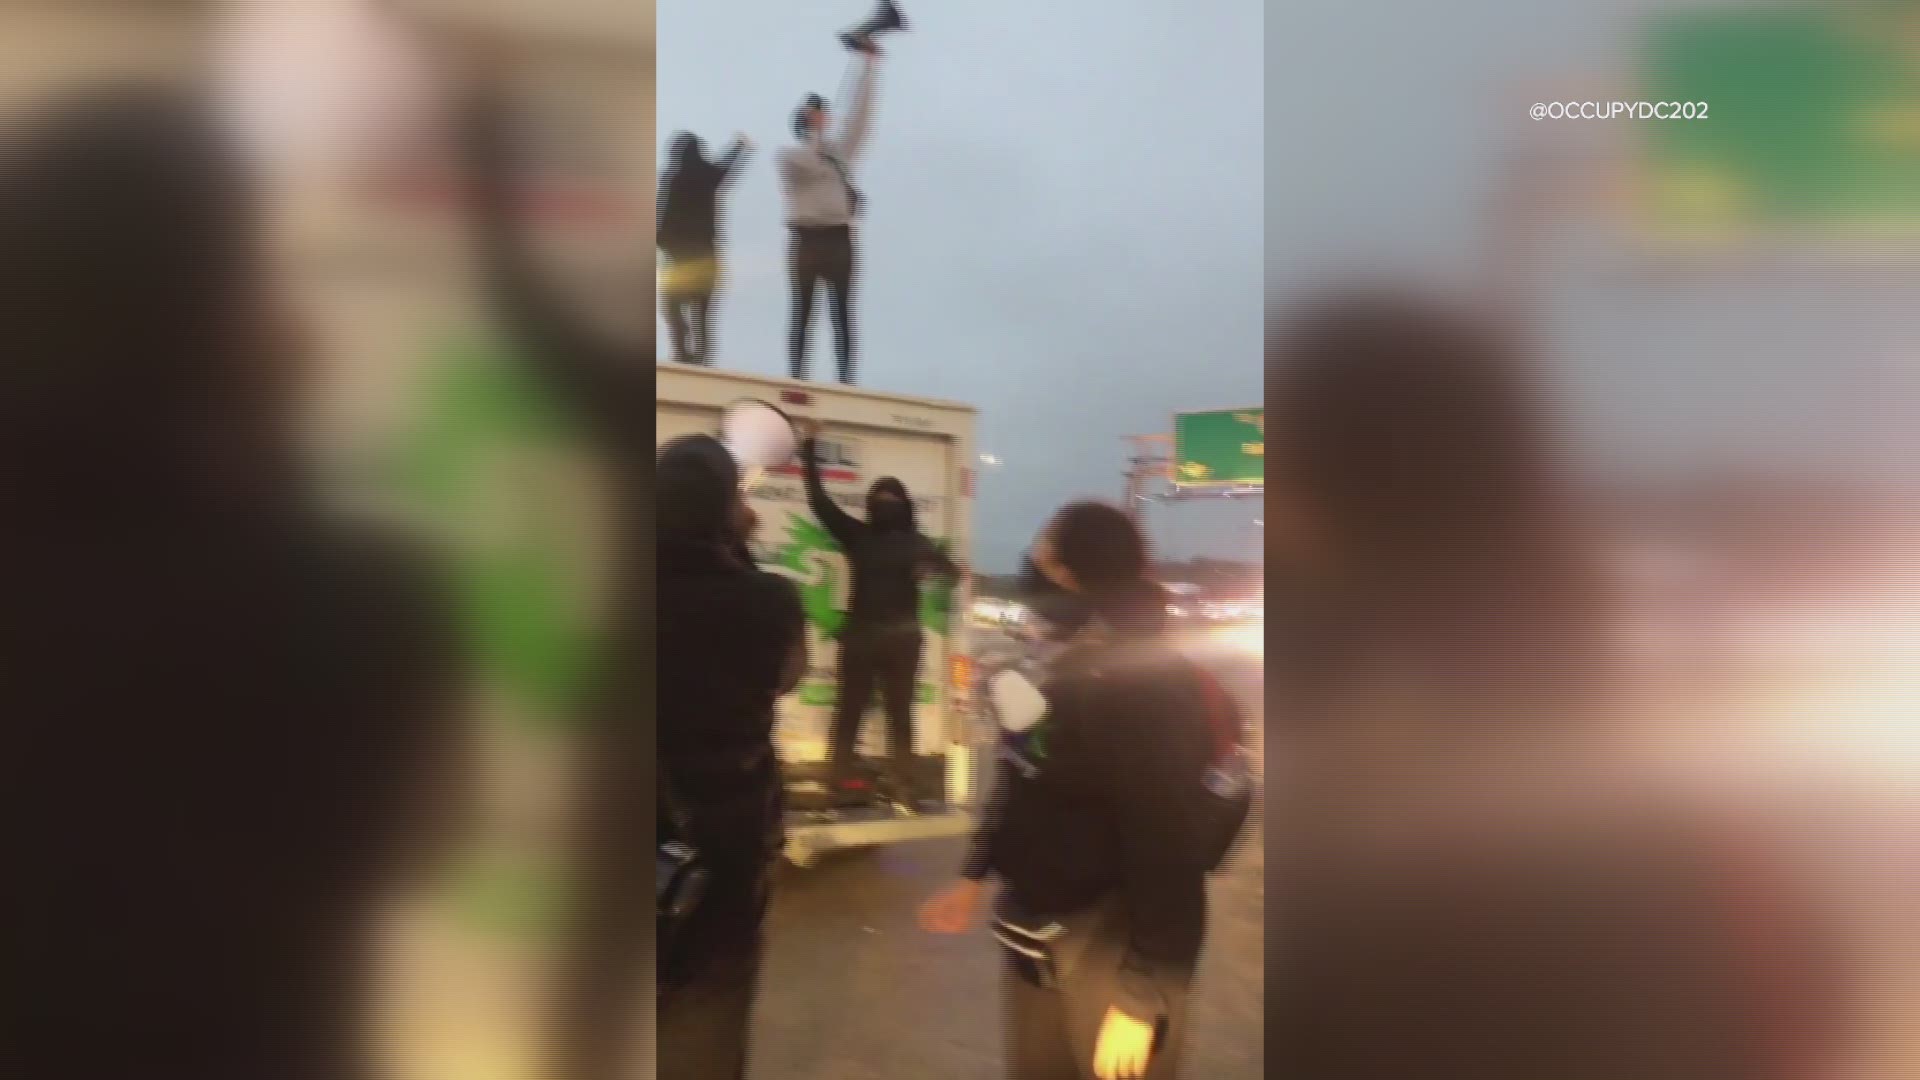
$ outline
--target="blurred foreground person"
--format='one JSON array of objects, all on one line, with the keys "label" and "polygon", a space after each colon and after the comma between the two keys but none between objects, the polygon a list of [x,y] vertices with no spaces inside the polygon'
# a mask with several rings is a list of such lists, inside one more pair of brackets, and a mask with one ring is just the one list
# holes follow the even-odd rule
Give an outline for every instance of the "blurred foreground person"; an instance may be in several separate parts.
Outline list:
[{"label": "blurred foreground person", "polygon": [[1002,740],[999,774],[991,808],[958,882],[930,900],[921,912],[924,927],[938,933],[962,933],[975,921],[989,873],[1004,884],[993,910],[994,932],[1004,951],[1008,1075],[1016,1080],[1163,1080],[1177,1076],[1190,1016],[1190,989],[1205,935],[1208,874],[1219,864],[1246,814],[1245,801],[1220,800],[1207,786],[1210,771],[1239,748],[1241,719],[1226,692],[1165,639],[1166,595],[1149,577],[1146,541],[1121,510],[1095,502],[1063,508],[1032,547],[1024,589],[1070,645],[1053,660],[1044,688],[1046,715]]},{"label": "blurred foreground person", "polygon": [[739,135],[718,162],[708,160],[702,140],[684,131],[673,139],[671,166],[660,182],[657,215],[657,242],[664,260],[659,276],[662,311],[667,323],[676,361],[710,366],[715,358],[712,343],[712,303],[720,275],[718,225],[720,192],[736,177],[742,160],[752,145]]},{"label": "blurred foreground person", "polygon": [[49,1079],[179,1075],[215,1080],[368,1078],[369,935],[377,907],[438,835],[458,681],[426,569],[381,535],[321,512],[296,448],[302,356],[261,244],[253,193],[199,103],[156,86],[96,91],[32,119],[0,157],[0,716],[6,735],[0,783],[8,874],[0,971],[15,984],[0,1032],[0,1075]]},{"label": "blurred foreground person", "polygon": [[869,801],[855,764],[861,725],[877,687],[888,722],[891,798],[901,812],[916,813],[919,799],[915,777],[913,701],[924,641],[920,620],[921,582],[930,575],[942,577],[950,587],[962,571],[919,529],[910,493],[898,479],[884,476],[874,481],[867,494],[867,518],[864,522],[843,511],[824,488],[818,458],[819,423],[807,418],[799,422],[804,477],[810,508],[846,555],[852,580],[847,618],[840,635],[838,691],[831,731],[831,786],[836,805],[849,806]]},{"label": "blurred foreground person", "polygon": [[1357,295],[1331,299],[1298,315],[1272,339],[1267,400],[1274,411],[1268,565],[1305,584],[1305,602],[1276,669],[1288,794],[1277,881],[1287,930],[1270,966],[1285,988],[1278,1045],[1298,1074],[1321,1080],[1620,1080],[1794,1080],[1833,1075],[1846,1041],[1831,944],[1789,853],[1741,821],[1702,811],[1641,768],[1622,739],[1610,638],[1613,608],[1535,403],[1504,342],[1460,314],[1402,297]]},{"label": "blurred foreground person", "polygon": [[[591,437],[610,492],[616,581],[602,680],[589,718],[580,822],[584,898],[578,913],[578,932],[558,1004],[558,1068],[568,1080],[624,1080],[633,1073],[634,1030],[647,1005],[654,933],[648,923],[654,867],[650,840],[654,694],[654,527],[652,501],[655,464],[652,337],[629,342],[601,332],[567,304],[539,270],[533,247],[515,211],[517,129],[509,101],[480,70],[457,119],[461,153],[474,191],[480,252],[496,313],[566,411]],[[458,60],[481,69],[499,64],[483,44],[462,43],[480,56]]]},{"label": "blurred foreground person", "polygon": [[745,1077],[749,1022],[760,966],[771,871],[782,847],[783,783],[772,737],[777,700],[798,685],[807,663],[803,609],[792,582],[758,570],[747,551],[754,519],[742,493],[739,469],[720,441],[708,436],[688,436],[667,444],[659,458],[659,618],[673,630],[660,638],[659,768],[683,815],[684,841],[698,851],[709,876],[703,896],[672,942],[660,942],[659,1077],[693,1080],[734,1080]]}]

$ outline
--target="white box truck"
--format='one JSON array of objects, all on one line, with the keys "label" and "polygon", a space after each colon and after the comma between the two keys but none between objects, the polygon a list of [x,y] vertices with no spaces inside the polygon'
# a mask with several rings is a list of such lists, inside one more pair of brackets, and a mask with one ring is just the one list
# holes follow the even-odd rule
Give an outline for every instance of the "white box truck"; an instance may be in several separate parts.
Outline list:
[{"label": "white box truck", "polygon": [[[967,638],[970,583],[964,580],[951,589],[929,584],[922,596],[923,659],[915,697],[915,760],[927,780],[937,771],[945,798],[939,809],[905,817],[889,810],[825,812],[829,725],[838,692],[836,635],[845,616],[849,575],[843,555],[809,508],[798,462],[758,477],[748,496],[760,519],[754,554],[764,569],[794,580],[807,615],[812,668],[797,691],[780,702],[775,741],[786,771],[789,800],[787,858],[805,868],[825,851],[963,834],[974,826],[981,772],[970,719],[971,663]],[[723,409],[740,399],[759,399],[823,424],[819,442],[823,481],[830,495],[853,513],[863,513],[865,491],[875,478],[889,475],[901,479],[914,499],[920,528],[963,566],[970,565],[976,412],[971,406],[675,364],[661,364],[657,371],[657,417],[660,442],[695,433],[717,434]],[[860,742],[860,756],[868,761],[886,755],[886,725],[871,705]]]}]

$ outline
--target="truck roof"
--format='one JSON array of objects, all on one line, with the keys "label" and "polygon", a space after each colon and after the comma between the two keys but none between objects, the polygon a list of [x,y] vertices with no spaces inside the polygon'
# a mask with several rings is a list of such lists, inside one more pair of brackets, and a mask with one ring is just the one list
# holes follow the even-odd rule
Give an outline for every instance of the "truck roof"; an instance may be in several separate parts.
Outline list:
[{"label": "truck roof", "polygon": [[677,379],[706,379],[759,386],[776,391],[788,390],[902,404],[975,414],[979,411],[975,406],[943,399],[879,392],[859,387],[852,387],[834,383],[813,383],[728,370],[696,367],[676,363],[662,362],[656,364],[657,382],[662,374]]}]

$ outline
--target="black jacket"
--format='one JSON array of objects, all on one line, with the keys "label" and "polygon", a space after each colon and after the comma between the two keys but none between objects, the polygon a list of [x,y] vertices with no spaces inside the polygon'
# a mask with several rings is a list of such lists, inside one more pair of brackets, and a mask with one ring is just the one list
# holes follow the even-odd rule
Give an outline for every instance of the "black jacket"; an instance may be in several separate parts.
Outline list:
[{"label": "black jacket", "polygon": [[1116,894],[1127,912],[1131,936],[1118,1006],[1142,1019],[1165,1013],[1168,997],[1190,984],[1204,935],[1208,867],[1190,828],[1194,794],[1215,754],[1209,701],[1191,664],[1154,635],[1126,635],[1065,657],[1046,687],[1049,714],[1021,738],[1004,743],[997,806],[983,837],[984,857],[968,869],[971,877],[989,869],[1001,878],[1014,908],[1037,917],[1073,916]]},{"label": "black jacket", "polygon": [[801,449],[810,508],[846,554],[852,578],[847,626],[850,630],[867,631],[917,626],[921,580],[931,572],[952,582],[958,579],[961,570],[932,541],[918,531],[904,487],[890,478],[882,478],[873,488],[891,485],[909,508],[898,528],[881,528],[855,518],[839,507],[823,486],[813,440],[808,440]]},{"label": "black jacket", "polygon": [[710,856],[764,861],[773,854],[762,847],[778,834],[781,783],[772,735],[782,676],[805,630],[800,599],[791,582],[707,553],[662,548],[658,582],[658,618],[673,630],[658,639],[660,681],[657,690],[659,767],[664,770],[689,820],[695,845]]},{"label": "black jacket", "polygon": [[717,250],[718,195],[721,189],[734,178],[746,150],[744,143],[735,142],[717,163],[708,161],[696,150],[682,158],[662,177],[657,208],[657,242],[661,251],[677,260],[712,256]]}]

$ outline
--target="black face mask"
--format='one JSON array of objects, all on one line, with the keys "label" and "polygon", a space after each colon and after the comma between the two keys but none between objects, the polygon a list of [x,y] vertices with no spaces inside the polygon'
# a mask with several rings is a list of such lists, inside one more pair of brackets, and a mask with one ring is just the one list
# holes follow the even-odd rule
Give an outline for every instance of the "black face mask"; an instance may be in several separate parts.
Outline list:
[{"label": "black face mask", "polygon": [[909,507],[901,501],[888,499],[874,499],[869,508],[869,520],[871,525],[883,531],[905,531],[913,526],[913,516]]},{"label": "black face mask", "polygon": [[1059,638],[1069,637],[1079,632],[1093,616],[1092,609],[1084,597],[1060,586],[1040,570],[1029,554],[1024,556],[1020,575],[1019,590],[1024,602],[1051,627]]}]

